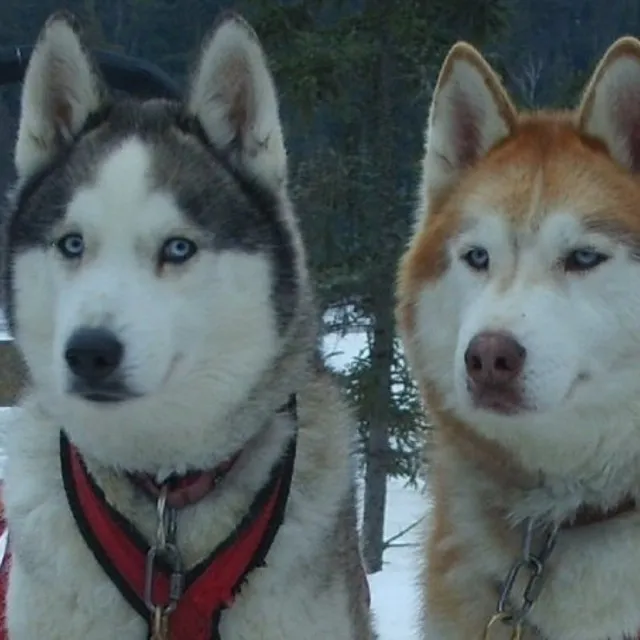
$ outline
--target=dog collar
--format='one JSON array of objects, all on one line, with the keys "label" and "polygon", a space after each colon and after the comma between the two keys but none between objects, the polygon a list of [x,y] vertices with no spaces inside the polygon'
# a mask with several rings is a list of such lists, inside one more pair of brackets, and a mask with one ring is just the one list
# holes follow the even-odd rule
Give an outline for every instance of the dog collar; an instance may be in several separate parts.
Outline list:
[{"label": "dog collar", "polygon": [[[531,626],[527,617],[543,588],[547,562],[555,547],[557,536],[561,531],[574,529],[602,523],[637,510],[637,502],[633,496],[627,496],[616,505],[607,510],[584,503],[572,517],[566,519],[559,524],[547,526],[537,526],[534,520],[526,520],[523,526],[523,536],[521,554],[512,565],[503,581],[498,583],[499,595],[495,614],[489,619],[485,627],[483,637],[487,640],[491,640],[493,627],[499,622],[511,626],[511,640],[521,637],[524,625]],[[520,600],[512,600],[512,590],[520,573],[525,580]],[[534,537],[536,533],[541,534],[540,545],[534,549]],[[535,627],[536,636],[542,635]]]},{"label": "dog collar", "polygon": [[573,517],[564,521],[559,528],[563,529],[572,529],[601,523],[629,513],[637,509],[637,501],[631,496],[627,496],[616,505],[609,509],[604,509],[585,504],[581,506]]}]

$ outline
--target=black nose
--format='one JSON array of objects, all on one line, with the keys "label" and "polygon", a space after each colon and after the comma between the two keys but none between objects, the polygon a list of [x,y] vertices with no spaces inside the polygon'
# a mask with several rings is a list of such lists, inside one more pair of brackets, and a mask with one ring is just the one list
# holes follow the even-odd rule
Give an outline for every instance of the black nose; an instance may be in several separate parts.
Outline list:
[{"label": "black nose", "polygon": [[115,371],[121,363],[124,351],[123,345],[113,333],[107,330],[98,328],[80,328],[73,333],[67,343],[65,354],[65,358],[69,368],[75,375],[89,382],[97,382],[103,380]]}]

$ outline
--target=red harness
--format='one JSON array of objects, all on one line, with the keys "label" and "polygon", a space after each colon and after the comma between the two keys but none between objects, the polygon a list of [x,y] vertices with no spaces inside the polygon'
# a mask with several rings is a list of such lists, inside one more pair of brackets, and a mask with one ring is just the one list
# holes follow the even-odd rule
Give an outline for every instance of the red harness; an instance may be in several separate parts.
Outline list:
[{"label": "red harness", "polygon": [[[211,640],[219,637],[218,626],[221,612],[230,605],[249,573],[258,566],[262,565],[283,519],[289,492],[295,454],[295,438],[293,438],[283,459],[275,466],[267,483],[257,494],[247,514],[228,538],[219,545],[209,556],[185,574],[183,592],[175,610],[169,617],[170,638],[177,640]],[[143,600],[146,562],[149,545],[131,523],[109,505],[100,489],[89,475],[79,454],[64,438],[61,447],[62,473],[69,504],[85,541],[102,567],[131,606],[151,624],[151,613]],[[153,601],[157,604],[169,603],[171,568],[158,557],[153,584]]]}]

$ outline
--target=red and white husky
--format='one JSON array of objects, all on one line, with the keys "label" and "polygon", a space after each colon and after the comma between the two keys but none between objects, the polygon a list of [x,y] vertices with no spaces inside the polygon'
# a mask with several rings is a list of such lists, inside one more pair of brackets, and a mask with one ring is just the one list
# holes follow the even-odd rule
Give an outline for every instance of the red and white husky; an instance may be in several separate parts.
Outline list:
[{"label": "red and white husky", "polygon": [[454,46],[444,63],[430,109],[418,220],[399,273],[398,316],[408,356],[437,430],[430,476],[435,505],[425,550],[422,637],[432,640],[481,638],[490,620],[489,637],[501,639],[521,631],[522,637],[555,640],[623,640],[640,632],[640,447],[640,180],[636,174],[640,167],[640,41],[627,37],[613,44],[599,64],[576,111],[518,113],[493,70],[475,49],[463,43]]}]

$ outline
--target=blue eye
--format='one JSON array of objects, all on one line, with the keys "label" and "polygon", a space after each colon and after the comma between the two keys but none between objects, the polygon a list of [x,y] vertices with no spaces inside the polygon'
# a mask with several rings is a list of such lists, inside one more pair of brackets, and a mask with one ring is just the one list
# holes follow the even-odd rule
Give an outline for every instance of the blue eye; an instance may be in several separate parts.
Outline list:
[{"label": "blue eye", "polygon": [[564,257],[563,266],[565,272],[583,272],[593,269],[609,259],[608,256],[590,248],[580,248],[572,251]]},{"label": "blue eye", "polygon": [[85,249],[85,244],[82,235],[78,233],[69,233],[58,239],[55,243],[56,248],[63,257],[69,260],[81,258]]},{"label": "blue eye", "polygon": [[461,256],[462,260],[467,263],[468,266],[475,271],[484,271],[488,270],[490,260],[489,259],[489,254],[487,250],[481,247],[474,247]]},{"label": "blue eye", "polygon": [[161,249],[159,259],[160,264],[180,264],[184,263],[194,256],[198,250],[197,245],[192,241],[186,238],[178,237],[174,237],[166,240]]}]

